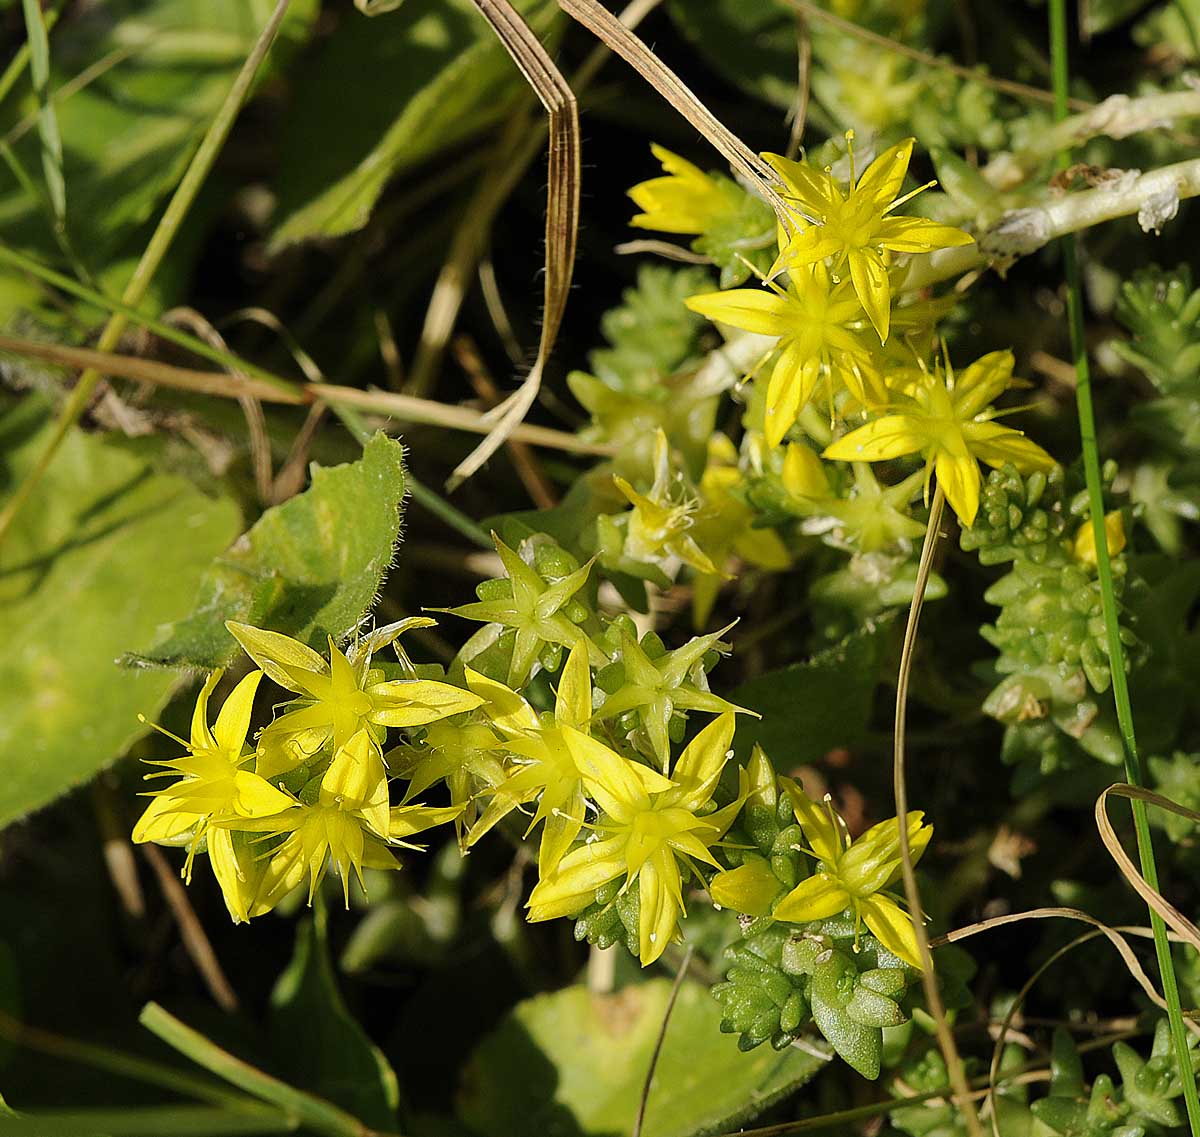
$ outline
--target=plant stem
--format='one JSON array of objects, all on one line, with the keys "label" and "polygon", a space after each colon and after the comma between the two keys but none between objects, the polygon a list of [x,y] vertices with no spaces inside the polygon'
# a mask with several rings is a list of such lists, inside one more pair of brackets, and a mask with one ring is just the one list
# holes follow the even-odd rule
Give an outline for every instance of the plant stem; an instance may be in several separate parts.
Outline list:
[{"label": "plant stem", "polygon": [[908,617],[897,676],[893,746],[893,784],[898,823],[899,846],[905,895],[921,961],[922,981],[929,1012],[934,1021],[936,1037],[946,1065],[948,1077],[960,1104],[970,1137],[983,1137],[983,1130],[973,1103],[969,1099],[969,1085],[938,987],[912,858],[907,821],[908,809],[905,760],[906,711],[909,682],[918,626],[944,509],[945,493],[938,481],[930,510]]},{"label": "plant stem", "polygon": [[[1068,233],[1062,240],[1072,354],[1077,377],[1076,398],[1089,509],[1093,530],[1114,702],[1123,742],[1126,780],[1134,786],[1144,787],[1144,777],[1138,752],[1104,518],[1102,483],[1088,360],[1085,338],[1077,251],[1074,236]],[[1192,1069],[1188,1040],[1166,928],[1162,918],[1151,907],[1149,914],[1170,1028],[1191,1134],[1200,1137],[1200,1099]],[[1057,120],[1063,120],[1067,113],[1068,66],[1066,0],[1050,0],[1050,33]],[[1150,888],[1158,890],[1158,873],[1145,803],[1134,798],[1131,804],[1141,871]],[[1060,169],[1070,164],[1069,151],[1059,154]]]},{"label": "plant stem", "polygon": [[[0,335],[0,351],[83,370],[91,367],[107,375],[193,393],[233,398],[249,395],[265,403],[305,407],[326,403],[359,442],[365,442],[372,434],[357,412],[361,410],[385,415],[404,422],[484,434],[493,428],[481,411],[468,406],[443,403],[390,392],[346,387],[322,382],[296,382],[276,376],[229,356],[242,375],[182,368],[152,360]],[[614,451],[607,444],[585,441],[576,434],[532,424],[519,424],[511,436],[534,445],[581,454],[608,456]]]},{"label": "plant stem", "polygon": [[[289,0],[278,0],[166,208],[122,296],[122,303],[134,307],[140,304],[224,144],[261,65],[274,40],[288,8]],[[67,434],[84,412],[102,376],[100,371],[89,369],[83,373],[60,412],[53,433],[33,466],[0,513],[0,544],[50,465]],[[99,351],[113,351],[129,323],[123,314],[115,313],[109,319],[97,344]]]}]

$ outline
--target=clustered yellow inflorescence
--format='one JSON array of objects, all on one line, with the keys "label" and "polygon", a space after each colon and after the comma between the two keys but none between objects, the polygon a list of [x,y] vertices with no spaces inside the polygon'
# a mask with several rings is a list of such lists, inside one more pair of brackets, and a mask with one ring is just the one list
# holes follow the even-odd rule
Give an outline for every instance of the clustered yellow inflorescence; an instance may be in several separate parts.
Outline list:
[{"label": "clustered yellow inflorescence", "polygon": [[[234,920],[247,922],[306,886],[309,901],[332,865],[346,895],[365,869],[399,869],[395,851],[432,826],[453,822],[463,852],[519,813],[525,839],[540,830],[530,921],[581,915],[602,894],[637,892],[637,954],[649,964],[678,936],[688,887],[707,888],[720,906],[803,925],[847,911],[893,953],[916,966],[915,938],[903,910],[883,892],[898,875],[899,822],[892,818],[852,841],[843,821],[784,780],[813,865],[811,874],[788,890],[745,845],[723,862],[718,855],[755,784],[776,784],[764,756],[725,778],[739,708],[709,691],[701,663],[727,629],[651,653],[615,620],[605,631],[584,602],[593,566],[665,584],[685,565],[693,575],[694,613],[703,622],[733,564],[783,571],[793,555],[779,533],[762,525],[744,490],[745,475],[771,473],[788,510],[850,534],[863,555],[904,545],[924,530],[908,506],[933,477],[965,526],[980,507],[980,462],[1027,471],[1050,468],[1053,459],[1018,431],[998,423],[994,402],[1015,384],[1012,353],[995,350],[956,372],[935,329],[951,302],[903,295],[903,258],[971,241],[960,229],[894,212],[919,192],[902,193],[913,141],[893,145],[857,174],[847,134],[848,177],[769,154],[787,210],[760,285],[692,296],[687,306],[720,324],[766,338],[752,382],[741,447],[705,426],[699,477],[690,478],[661,424],[609,471],[592,547],[549,574],[534,568],[534,556],[495,540],[506,578],[481,585],[479,600],[447,611],[485,625],[465,644],[449,680],[413,666],[397,641],[402,632],[434,621],[416,617],[359,637],[343,650],[330,638],[326,657],[290,637],[237,622],[227,625],[256,668],[234,687],[211,726],[207,704],[222,675],[214,671],[199,694],[184,755],[159,764],[170,782],[154,791],[134,837],[186,846],[189,879],[196,854],[206,852]],[[656,147],[665,175],[633,188],[640,226],[686,235],[725,223],[746,191]],[[252,708],[264,679],[287,692],[268,726],[251,735]],[[914,456],[922,463],[891,485],[880,485],[869,463]],[[543,669],[556,674],[553,709],[538,712],[530,683]],[[678,754],[681,719],[692,712],[709,719]],[[914,813],[906,825],[915,860],[931,832]],[[476,663],[501,642],[508,645],[500,662]],[[393,647],[397,663],[378,663],[383,648]],[[422,803],[429,790],[443,795],[444,805]],[[836,461],[850,468],[831,479]]]},{"label": "clustered yellow inflorescence", "polygon": [[[971,243],[969,234],[939,222],[895,212],[929,185],[902,194],[914,144],[911,138],[886,149],[858,174],[854,165],[853,132],[846,133],[848,178],[770,153],[762,156],[776,174],[786,213],[779,218],[777,255],[757,288],[737,288],[690,297],[687,306],[718,324],[773,339],[760,364],[767,377],[760,429],[769,449],[779,447],[791,436],[805,407],[816,398],[827,410],[837,436],[823,449],[824,458],[867,463],[918,454],[926,464],[925,488],[934,474],[962,523],[972,525],[978,510],[981,480],[977,462],[1000,466],[1010,462],[1021,472],[1050,469],[1054,459],[1015,429],[995,423],[994,401],[1014,384],[1011,353],[992,352],[956,374],[944,352],[937,358],[936,322],[953,304],[905,296],[902,289],[906,257]],[[725,185],[677,156],[656,147],[666,175],[634,187],[629,193],[643,210],[633,223],[671,233],[702,233],[721,206]]]},{"label": "clustered yellow inflorescence", "polygon": [[[331,866],[341,878],[347,904],[352,878],[363,886],[363,869],[398,870],[397,849],[420,849],[408,839],[441,823],[456,822],[464,853],[514,811],[526,816],[525,838],[539,828],[538,880],[527,902],[529,921],[579,915],[612,881],[638,892],[638,957],[649,965],[678,937],[688,882],[704,888],[708,879],[725,906],[762,915],[761,882],[747,881],[748,866],[730,871],[715,856],[751,791],[746,770],[739,767],[717,805],[718,786],[732,757],[736,709],[714,696],[689,702],[714,715],[674,759],[664,755],[662,770],[627,747],[611,717],[653,703],[656,671],[634,641],[624,645],[630,681],[606,699],[595,697],[588,646],[579,641],[568,654],[558,679],[553,712],[537,713],[522,693],[466,667],[463,687],[416,676],[387,680],[372,654],[422,618],[385,628],[341,651],[330,639],[328,659],[290,637],[235,622],[228,626],[257,667],[236,684],[210,726],[209,700],[224,672],[214,670],[199,693],[184,756],[158,763],[173,781],[153,791],[133,839],[187,847],[184,875],[190,883],[195,856],[206,852],[232,918],[239,923],[266,913],[298,889],[311,900]],[[886,823],[845,849],[822,829],[824,814],[788,782],[822,874],[812,879],[841,881],[798,889],[780,899],[777,919],[801,922],[821,919],[840,907],[852,912],[903,958],[915,958],[893,902],[873,895],[894,877],[895,823]],[[264,676],[295,696],[255,737],[249,729],[256,697]],[[431,807],[412,799],[444,782],[450,803]],[[402,730],[408,739],[386,751],[388,732]],[[686,660],[708,648],[715,637],[699,637]],[[929,832],[919,826],[912,839],[919,852]]]}]

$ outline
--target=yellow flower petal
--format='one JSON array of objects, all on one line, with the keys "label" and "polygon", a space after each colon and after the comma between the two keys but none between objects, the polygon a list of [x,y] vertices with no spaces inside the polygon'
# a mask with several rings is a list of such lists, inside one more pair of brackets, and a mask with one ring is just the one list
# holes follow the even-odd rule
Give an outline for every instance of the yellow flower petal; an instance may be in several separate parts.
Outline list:
[{"label": "yellow flower petal", "polygon": [[592,715],[592,687],[587,648],[581,641],[571,649],[561,673],[556,694],[555,719],[558,724],[582,728]]},{"label": "yellow flower petal", "polygon": [[578,913],[592,901],[596,889],[625,873],[625,836],[619,836],[603,840],[586,843],[568,853],[550,878],[538,881],[527,902],[530,922],[535,922]]},{"label": "yellow flower petal", "polygon": [[221,828],[213,828],[208,831],[208,851],[210,863],[231,917],[235,923],[244,923],[250,920],[249,908],[253,900],[254,886],[247,881],[247,876],[239,863],[232,833]]},{"label": "yellow flower petal", "polygon": [[299,693],[305,691],[297,677],[307,673],[323,675],[328,673],[328,664],[317,652],[289,636],[234,621],[226,621],[226,627],[247,653],[269,678],[289,690]]},{"label": "yellow flower petal", "polygon": [[643,966],[647,966],[659,958],[675,935],[682,907],[677,898],[680,892],[679,870],[673,858],[663,857],[648,861],[638,875],[639,895],[639,957]]},{"label": "yellow flower petal", "polygon": [[915,139],[910,137],[880,153],[862,173],[853,189],[853,197],[863,200],[864,206],[868,202],[878,210],[887,209],[898,195],[904,181],[910,162]]},{"label": "yellow flower petal", "polygon": [[538,729],[539,722],[536,712],[521,696],[508,687],[477,672],[468,667],[465,671],[466,682],[471,691],[487,703],[487,715],[492,724],[504,734],[512,735]]},{"label": "yellow flower petal", "polygon": [[917,940],[910,916],[888,897],[879,894],[858,900],[859,912],[871,933],[876,936],[886,949],[916,968],[921,968],[921,963]]},{"label": "yellow flower petal", "polygon": [[709,893],[714,904],[749,916],[761,916],[770,913],[771,904],[780,891],[782,886],[764,858],[747,856],[745,862],[737,868],[716,874],[709,885]]},{"label": "yellow flower petal", "polygon": [[791,443],[786,448],[781,476],[784,486],[791,495],[799,497],[821,497],[829,494],[829,484],[820,457],[807,446],[799,443]]},{"label": "yellow flower petal", "polygon": [[939,483],[945,494],[947,501],[965,528],[972,525],[978,510],[981,478],[976,458],[967,450],[964,444],[961,448],[955,447],[954,451],[939,448],[935,462],[935,472]]},{"label": "yellow flower petal", "polygon": [[[1079,529],[1072,543],[1072,553],[1076,559],[1094,568],[1098,562],[1094,528],[1089,518]],[[1105,542],[1109,555],[1113,556],[1122,551],[1126,544],[1126,536],[1122,514],[1118,511],[1112,511],[1106,515],[1104,520]]]},{"label": "yellow flower petal", "polygon": [[769,447],[779,446],[794,423],[800,411],[811,397],[819,376],[820,360],[806,351],[803,345],[793,340],[783,351],[774,365],[768,387],[765,417],[765,434]]},{"label": "yellow flower petal", "polygon": [[875,231],[874,240],[876,244],[895,252],[919,254],[942,248],[962,246],[974,243],[974,238],[963,230],[920,217],[898,216],[884,219]]},{"label": "yellow flower petal", "polygon": [[628,818],[632,812],[648,808],[649,800],[643,779],[634,768],[634,764],[597,740],[573,728],[563,727],[563,735],[569,750],[590,792],[603,811],[620,820]]},{"label": "yellow flower petal", "polygon": [[545,820],[538,855],[539,878],[545,879],[553,875],[559,867],[564,857],[581,831],[586,812],[586,801],[581,790],[576,789],[564,804],[553,811]]},{"label": "yellow flower petal", "polygon": [[662,166],[666,176],[651,179],[633,186],[627,194],[644,211],[631,219],[630,225],[666,232],[685,234],[701,234],[730,210],[730,205],[719,184],[692,163],[657,144],[652,144],[651,150]]},{"label": "yellow flower petal", "polygon": [[359,730],[349,742],[338,750],[321,780],[321,798],[323,803],[331,804],[336,803],[340,808],[360,812],[374,831],[383,837],[389,834],[389,800],[387,771],[378,749],[366,730]]},{"label": "yellow flower petal", "polygon": [[796,783],[789,779],[781,779],[781,786],[790,797],[796,819],[803,830],[813,853],[830,868],[835,865],[843,850],[842,838],[831,810],[827,802],[817,803],[812,801]]},{"label": "yellow flower petal", "polygon": [[771,291],[760,289],[734,289],[727,291],[702,294],[687,298],[685,306],[713,321],[726,324],[757,334],[780,336],[793,329],[788,317],[788,299]]},{"label": "yellow flower petal", "polygon": [[887,270],[879,254],[870,249],[860,248],[848,250],[847,261],[855,292],[863,308],[883,343],[887,341],[889,330],[891,297]]},{"label": "yellow flower petal", "polygon": [[831,875],[820,873],[803,881],[783,898],[775,908],[773,915],[776,920],[792,923],[801,923],[828,918],[852,907],[852,897]]},{"label": "yellow flower petal", "polygon": [[239,758],[248,733],[255,695],[264,673],[259,669],[245,676],[236,686],[224,703],[212,731],[215,741],[219,747],[232,757]]},{"label": "yellow flower petal", "polygon": [[208,703],[212,692],[224,674],[223,669],[216,669],[207,677],[199,694],[193,710],[190,735],[191,749],[216,749],[217,743],[208,724]]},{"label": "yellow flower petal", "polygon": [[693,812],[708,802],[728,759],[735,730],[735,714],[726,711],[708,724],[688,745],[678,759],[672,774],[672,780],[675,784],[671,804]]},{"label": "yellow flower petal", "polygon": [[1019,431],[995,422],[965,423],[963,433],[972,452],[979,460],[998,468],[1010,462],[1023,474],[1038,471],[1047,472],[1054,467],[1055,461],[1051,455]]},{"label": "yellow flower petal", "polygon": [[374,685],[367,690],[373,705],[368,717],[373,724],[390,727],[408,727],[428,724],[451,715],[475,709],[483,704],[483,697],[469,691],[464,691],[449,684],[430,680],[398,680]]},{"label": "yellow flower petal", "polygon": [[778,174],[783,185],[782,195],[786,201],[794,202],[809,218],[820,221],[831,202],[841,199],[827,172],[816,170],[806,164],[772,153],[763,153],[762,157]]},{"label": "yellow flower petal", "polygon": [[242,770],[235,773],[233,781],[234,785],[231,807],[238,817],[257,818],[272,816],[297,805],[295,799],[278,789],[264,778],[247,770]]},{"label": "yellow flower petal", "polygon": [[393,840],[401,840],[439,825],[455,820],[465,810],[465,802],[456,805],[437,807],[415,804],[392,807],[389,811],[389,818],[386,835]]},{"label": "yellow flower petal", "polygon": [[178,810],[173,799],[164,793],[153,797],[132,831],[133,843],[159,842],[176,843],[204,820],[202,815]]},{"label": "yellow flower petal", "polygon": [[830,444],[823,453],[823,457],[846,461],[873,461],[890,459],[922,451],[929,443],[925,423],[920,417],[906,414],[889,414],[866,424]]}]

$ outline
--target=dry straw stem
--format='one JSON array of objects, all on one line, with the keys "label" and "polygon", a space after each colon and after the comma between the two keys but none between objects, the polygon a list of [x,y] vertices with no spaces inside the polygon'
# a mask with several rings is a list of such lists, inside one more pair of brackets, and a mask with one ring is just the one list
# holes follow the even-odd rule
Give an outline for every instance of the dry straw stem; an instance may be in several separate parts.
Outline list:
[{"label": "dry straw stem", "polygon": [[1151,130],[1169,128],[1176,120],[1200,116],[1200,90],[1192,89],[1135,96],[1114,94],[1086,111],[1069,117],[1033,135],[1021,149],[995,158],[981,171],[987,179],[999,178],[1004,167],[1014,162],[1026,172],[1055,156],[1060,150],[1073,148],[1101,134],[1117,140]]},{"label": "dry straw stem", "polygon": [[[354,388],[325,383],[294,383],[275,376],[269,381],[256,374],[243,375],[188,369],[138,357],[0,336],[0,351],[143,383],[199,394],[238,399],[249,396],[265,403],[298,406],[328,405],[332,408],[351,408],[387,415],[404,422],[486,434],[493,429],[483,413],[466,406],[450,405],[396,393]],[[583,441],[573,434],[535,425],[519,424],[510,436],[533,445],[575,453],[605,456],[612,452],[609,446]]]},{"label": "dry straw stem", "polygon": [[[503,7],[512,14],[508,24],[498,25],[483,0],[476,0],[548,111],[550,140],[544,308],[537,359],[520,388],[492,411],[489,421],[499,418],[494,433],[453,474],[449,484],[456,485],[481,466],[528,412],[537,396],[570,289],[578,224],[579,166],[579,125],[574,91],[584,91],[609,53],[602,48],[592,53],[569,85],[530,32],[523,36],[511,21],[524,25],[505,3]],[[437,280],[427,312],[409,386],[412,394],[426,395],[451,336],[473,269],[483,262],[487,236],[496,215],[542,147],[545,130],[533,130],[523,109],[513,120],[496,151],[505,163],[496,178],[485,179],[472,201]],[[620,15],[621,24],[634,28],[661,0],[633,0]]]},{"label": "dry straw stem", "polygon": [[544,370],[556,339],[569,294],[574,265],[579,216],[580,174],[580,132],[576,97],[538,39],[507,0],[474,0],[542,103],[549,117],[549,135],[545,267],[542,322],[537,357],[520,387],[494,410],[494,425],[481,444],[456,467],[448,484],[453,487],[475,473],[512,433],[531,408],[539,390]]},{"label": "dry straw stem", "polygon": [[[142,302],[151,282],[218,155],[259,70],[277,34],[287,10],[289,0],[278,1],[191,161],[155,230],[122,295],[122,303],[134,308]],[[84,371],[59,415],[53,433],[33,466],[0,513],[0,544],[52,461],[67,433],[84,412],[102,376],[100,371],[89,369]],[[114,313],[108,320],[97,345],[101,352],[111,351],[117,346],[129,320],[120,313]]]},{"label": "dry straw stem", "polygon": [[934,1021],[935,1033],[955,1094],[962,1102],[963,1115],[970,1137],[982,1137],[983,1130],[973,1103],[968,1099],[969,1085],[953,1033],[948,1023],[935,972],[914,867],[906,818],[908,813],[905,743],[907,696],[918,627],[944,510],[945,494],[938,482],[931,505],[903,642],[897,678],[894,728],[893,785],[897,816],[903,885],[921,961],[922,981],[929,1012]]},{"label": "dry straw stem", "polygon": [[1123,848],[1107,813],[1107,801],[1110,796],[1123,797],[1132,801],[1151,804],[1194,822],[1200,822],[1200,814],[1154,792],[1132,784],[1115,784],[1104,790],[1097,799],[1095,807],[1095,819],[1103,843],[1125,878],[1148,906],[1194,950],[1200,951],[1200,929],[1150,885]]},{"label": "dry straw stem", "polygon": [[[1080,909],[1051,906],[993,917],[955,930],[930,941],[931,948],[961,941],[1006,925],[1032,920],[1055,918],[1071,919],[1090,925],[1107,938],[1116,950],[1133,978],[1152,1003],[1165,1010],[1166,1004],[1125,938],[1128,934],[1142,938],[1153,938],[1153,929],[1139,926],[1110,926]],[[1182,942],[1182,937],[1172,937],[1177,942]]]},{"label": "dry straw stem", "polygon": [[1054,240],[1110,220],[1137,215],[1147,229],[1154,228],[1173,217],[1179,201],[1200,195],[1200,159],[1190,159],[1143,173],[1129,172],[1131,176],[1103,186],[1068,194],[1040,205],[1005,212],[991,227],[976,236],[976,244],[936,252],[913,259],[900,287],[905,291],[918,290],[988,265],[989,261],[1003,261],[1033,253]]},{"label": "dry straw stem", "polygon": [[185,889],[157,845],[146,843],[140,847],[153,871],[178,927],[185,948],[217,1005],[225,1012],[232,1013],[238,1009],[238,1000]]},{"label": "dry straw stem", "polygon": [[783,224],[790,225],[792,212],[776,191],[777,177],[769,166],[720,121],[675,74],[635,35],[596,0],[558,0],[559,6],[584,26],[631,66],[677,111],[700,132],[702,136],[724,156],[732,168],[757,187],[774,209]]},{"label": "dry straw stem", "polygon": [[[485,299],[509,354],[519,363],[521,355],[499,301],[494,275],[484,249],[496,215],[545,144],[546,128],[535,128],[527,112],[529,107],[523,103],[492,152],[491,161],[500,167],[495,177],[483,179],[457,230],[450,251],[436,281],[426,315],[408,385],[408,394],[427,395],[451,336],[473,271],[478,268]],[[569,90],[582,94],[609,53],[602,46],[592,53],[569,83]],[[622,13],[620,19],[626,26],[635,27],[662,0],[635,0]]]}]

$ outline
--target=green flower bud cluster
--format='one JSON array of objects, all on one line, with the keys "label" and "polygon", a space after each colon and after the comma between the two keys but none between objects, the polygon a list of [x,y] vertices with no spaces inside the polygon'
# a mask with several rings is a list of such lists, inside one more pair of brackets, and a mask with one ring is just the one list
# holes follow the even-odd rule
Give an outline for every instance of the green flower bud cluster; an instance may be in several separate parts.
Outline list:
[{"label": "green flower bud cluster", "polygon": [[[1086,491],[1068,485],[1068,476],[1060,468],[1023,477],[1009,464],[988,474],[975,524],[961,534],[962,549],[976,552],[985,566],[1010,562],[1013,568],[986,591],[983,598],[1001,609],[994,623],[983,626],[980,634],[1001,652],[994,666],[1003,677],[984,702],[984,712],[1006,724],[1003,760],[1019,767],[1017,779],[1026,790],[1047,777],[1080,765],[1083,753],[1115,766],[1123,760],[1120,740],[1106,704],[1093,696],[1109,688],[1111,672]],[[1111,511],[1105,524],[1116,593],[1120,596],[1128,582],[1123,516]],[[1122,641],[1127,648],[1126,667],[1138,663],[1141,646],[1123,614]],[[1111,461],[1101,473],[1108,491],[1118,471]]]},{"label": "green flower bud cluster", "polygon": [[622,888],[624,881],[617,879],[597,890],[595,900],[576,920],[574,934],[577,941],[586,941],[591,945],[605,949],[621,943],[635,959],[639,952],[640,893],[637,888]]},{"label": "green flower bud cluster", "polygon": [[853,921],[838,916],[796,930],[761,919],[748,924],[744,938],[726,950],[730,965],[725,982],[716,985],[712,992],[722,1006],[722,1032],[739,1034],[738,1047],[748,1051],[767,1041],[778,1050],[791,1044],[812,1021],[842,1059],[864,1077],[874,1079],[879,1075],[883,1050],[883,1028],[901,1025],[909,1018],[904,1002],[913,972],[868,933],[856,936]]},{"label": "green flower bud cluster", "polygon": [[718,399],[716,392],[693,383],[688,365],[697,356],[704,319],[685,307],[684,298],[712,287],[711,274],[700,268],[672,269],[657,265],[644,265],[639,269],[636,287],[623,292],[623,304],[606,312],[601,325],[608,345],[589,353],[590,372],[572,370],[567,379],[571,391],[593,420],[580,434],[582,439],[611,445],[616,454],[609,468],[634,482],[652,478],[655,432],[662,428],[692,467],[700,466],[714,425]]},{"label": "green flower bud cluster", "polygon": [[[883,1028],[903,1024],[909,1018],[903,1003],[914,971],[848,917],[841,915],[797,926],[785,926],[767,917],[742,917],[742,937],[725,951],[730,965],[724,982],[713,987],[714,997],[722,1004],[722,1032],[739,1034],[738,1047],[747,1051],[769,1041],[778,1050],[791,1044],[811,1022],[850,1066],[868,1078],[877,1078],[882,1060]],[[733,867],[769,866],[780,891],[793,889],[807,874],[801,849],[809,843],[796,817],[791,796],[778,792],[773,770],[760,750],[752,759],[748,771],[752,786],[725,854]]]},{"label": "green flower bud cluster", "polygon": [[1022,559],[1041,565],[1060,552],[1067,525],[1064,504],[1064,473],[1058,466],[1048,474],[1037,472],[1023,478],[1010,463],[1002,468],[992,470],[985,481],[981,494],[980,508],[974,524],[962,532],[960,543],[963,551],[977,551],[981,564],[990,565]]},{"label": "green flower bud cluster", "polygon": [[[1105,692],[1111,680],[1100,586],[1094,575],[1082,565],[1061,562],[1041,565],[1021,559],[1012,571],[985,592],[984,600],[1003,609],[994,624],[981,627],[981,635],[1002,652],[995,666],[1003,674],[1033,670],[1048,665],[1064,678],[1082,670],[1093,690]],[[1113,563],[1115,591],[1121,592],[1125,566],[1119,557]],[[1121,628],[1121,642],[1132,648],[1138,641],[1130,629]]]},{"label": "green flower bud cluster", "polygon": [[[1051,1076],[1048,1095],[1029,1103],[1028,1086],[1004,1084],[1005,1073],[1018,1074],[1027,1059],[1018,1046],[1006,1047],[1000,1066],[1001,1086],[995,1098],[995,1118],[998,1133],[1039,1133],[1073,1137],[1138,1137],[1178,1130],[1186,1121],[1176,1101],[1183,1091],[1165,1020],[1158,1021],[1149,1059],[1143,1059],[1129,1043],[1116,1042],[1111,1051],[1120,1084],[1108,1073],[1100,1073],[1090,1087],[1085,1082],[1079,1052],[1069,1033],[1061,1027],[1055,1031],[1051,1049]],[[888,1115],[893,1127],[913,1137],[961,1137],[968,1132],[961,1112],[941,1097],[897,1108]],[[900,1069],[898,1098],[923,1095],[946,1087],[949,1081],[943,1058],[934,1046]],[[1193,1053],[1192,1076],[1200,1065],[1200,1054]]]},{"label": "green flower bud cluster", "polygon": [[600,627],[591,602],[592,590],[588,586],[590,567],[542,533],[523,541],[515,551],[493,534],[505,575],[480,582],[476,589],[478,601],[443,611],[485,624],[466,642],[458,658],[481,673],[515,687],[523,685],[541,669],[552,674],[562,666],[563,651],[599,633]]},{"label": "green flower bud cluster", "polygon": [[1116,307],[1117,318],[1133,335],[1132,341],[1119,341],[1112,344],[1114,351],[1148,378],[1163,396],[1196,393],[1196,377],[1200,369],[1200,289],[1194,289],[1190,266],[1182,264],[1170,272],[1154,266],[1137,273],[1122,285]]},{"label": "green flower bud cluster", "polygon": [[[1151,757],[1148,764],[1156,790],[1164,796],[1189,809],[1200,811],[1200,754],[1176,752],[1170,758]],[[1151,815],[1164,829],[1172,842],[1178,842],[1195,834],[1196,822],[1164,810],[1154,810]]]},{"label": "green flower bud cluster", "polygon": [[[1068,1137],[1131,1137],[1135,1134],[1155,1134],[1181,1126],[1185,1120],[1175,1100],[1183,1091],[1179,1069],[1173,1055],[1166,1021],[1157,1024],[1150,1058],[1144,1059],[1126,1042],[1116,1042],[1111,1051],[1120,1079],[1119,1087],[1108,1074],[1099,1074],[1089,1090],[1085,1086],[1079,1053],[1067,1032],[1059,1028],[1055,1033],[1052,1049],[1052,1073],[1049,1095],[1030,1106],[1034,1117],[1053,1133]],[[1200,1056],[1193,1051],[1191,1077],[1200,1066]]]},{"label": "green flower bud cluster", "polygon": [[1169,272],[1155,267],[1137,274],[1123,285],[1116,308],[1117,318],[1133,333],[1133,340],[1113,342],[1113,351],[1144,374],[1161,396],[1134,406],[1132,422],[1165,452],[1177,458],[1200,459],[1200,386],[1195,379],[1200,368],[1200,289],[1194,289],[1191,269],[1185,264]]}]

